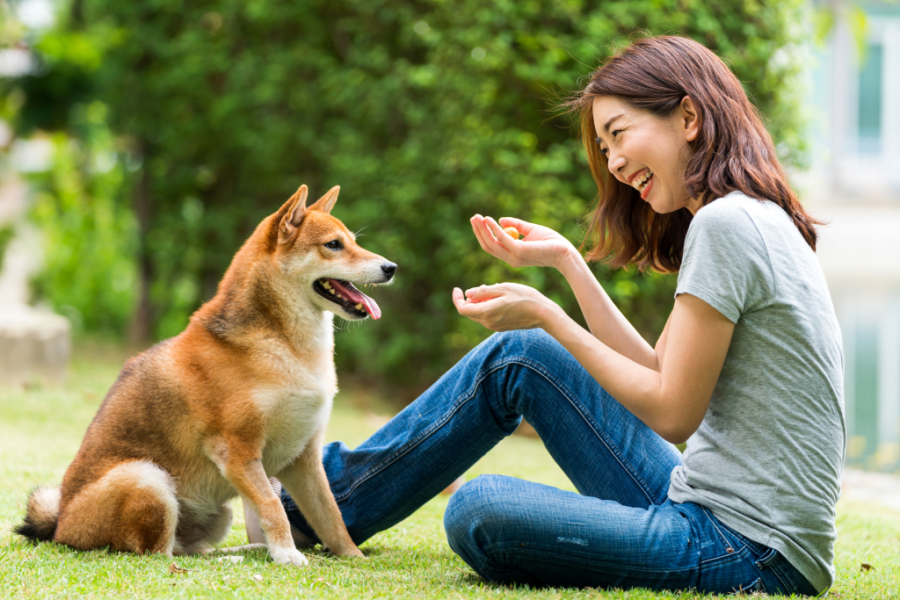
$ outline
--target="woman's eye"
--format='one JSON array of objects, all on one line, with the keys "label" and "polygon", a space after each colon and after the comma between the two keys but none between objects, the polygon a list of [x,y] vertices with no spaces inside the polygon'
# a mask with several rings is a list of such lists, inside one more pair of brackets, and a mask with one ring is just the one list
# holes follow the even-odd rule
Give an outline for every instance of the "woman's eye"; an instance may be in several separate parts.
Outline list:
[{"label": "woman's eye", "polygon": [[333,250],[338,250],[343,249],[343,244],[338,240],[334,240],[325,244],[326,247]]},{"label": "woman's eye", "polygon": [[622,130],[613,130],[611,134],[614,138],[616,137],[618,133],[622,132]]}]

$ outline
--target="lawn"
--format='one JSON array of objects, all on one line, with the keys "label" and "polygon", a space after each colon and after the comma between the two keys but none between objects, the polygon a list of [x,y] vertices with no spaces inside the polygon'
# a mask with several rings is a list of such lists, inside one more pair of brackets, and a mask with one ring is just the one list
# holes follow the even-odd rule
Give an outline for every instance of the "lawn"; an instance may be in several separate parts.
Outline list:
[{"label": "lawn", "polygon": [[[307,552],[311,565],[303,570],[271,564],[265,551],[247,552],[240,563],[218,561],[215,557],[191,557],[137,556],[104,551],[77,552],[50,542],[34,546],[11,534],[12,527],[21,519],[27,492],[38,483],[57,484],[77,449],[85,429],[121,366],[123,352],[104,347],[78,347],[67,384],[62,388],[0,388],[0,568],[0,598],[267,598],[472,598],[699,598],[698,594],[657,594],[641,590],[621,591],[510,588],[483,583],[447,546],[441,521],[448,497],[438,496],[405,521],[367,541],[361,548],[369,560],[337,559],[318,552]],[[876,507],[842,502],[838,507],[837,583],[828,596],[840,599],[900,599],[900,513]],[[482,473],[503,473],[573,490],[571,483],[553,462],[539,440],[514,435],[502,443],[465,475],[468,480]],[[376,399],[343,393],[338,396],[328,436],[355,445],[372,433],[386,410]],[[225,545],[247,543],[239,499],[234,502],[234,525]],[[187,571],[172,573],[170,564]]]}]

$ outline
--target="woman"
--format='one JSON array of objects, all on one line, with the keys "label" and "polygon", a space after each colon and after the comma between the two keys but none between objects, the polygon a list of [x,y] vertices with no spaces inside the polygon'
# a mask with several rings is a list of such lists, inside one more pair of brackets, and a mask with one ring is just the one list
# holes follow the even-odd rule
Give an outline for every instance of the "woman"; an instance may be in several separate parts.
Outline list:
[{"label": "woman", "polygon": [[[581,494],[502,476],[482,476],[466,484],[451,499],[444,518],[450,546],[485,579],[504,583],[681,590],[818,594],[833,584],[834,523],[844,445],[841,341],[832,305],[815,254],[815,225],[790,188],[771,141],[737,79],[711,51],[683,37],[641,39],[601,66],[570,106],[581,112],[585,144],[600,196],[592,227],[600,241],[588,258],[679,272],[674,308],[655,348],[648,345],[612,303],[576,249],[557,232],[515,219],[471,218],[481,248],[513,266],[557,267],[572,286],[591,331],[587,332],[536,290],[513,283],[452,293],[459,313],[498,332],[467,355],[424,394],[354,451],[339,442],[325,448],[325,468],[350,533],[357,544],[403,519],[453,481],[526,418]],[[289,497],[282,498],[299,539],[316,539]],[[521,241],[505,235],[501,226],[512,226],[525,236]],[[683,456],[672,444],[688,442]]]}]

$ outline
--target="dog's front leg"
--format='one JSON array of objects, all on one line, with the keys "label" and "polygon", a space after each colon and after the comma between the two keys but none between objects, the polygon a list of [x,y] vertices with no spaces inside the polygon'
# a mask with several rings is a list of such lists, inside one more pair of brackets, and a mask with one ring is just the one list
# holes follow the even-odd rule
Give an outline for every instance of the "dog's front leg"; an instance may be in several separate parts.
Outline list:
[{"label": "dog's front leg", "polygon": [[348,532],[330,487],[322,462],[322,445],[325,433],[324,428],[315,434],[301,454],[289,465],[279,473],[278,478],[291,496],[305,518],[323,543],[334,555],[364,557],[351,538]]},{"label": "dog's front leg", "polygon": [[259,451],[245,445],[220,439],[212,444],[211,456],[225,476],[252,506],[260,520],[260,525],[264,533],[268,551],[276,563],[304,566],[308,564],[306,557],[296,549],[291,535],[289,521],[280,501],[273,491],[262,465]]}]

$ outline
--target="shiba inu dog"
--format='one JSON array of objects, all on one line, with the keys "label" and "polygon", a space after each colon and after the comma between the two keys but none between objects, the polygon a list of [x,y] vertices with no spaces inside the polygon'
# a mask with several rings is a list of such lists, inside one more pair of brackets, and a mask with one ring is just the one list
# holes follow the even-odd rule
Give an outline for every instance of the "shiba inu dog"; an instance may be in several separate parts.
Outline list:
[{"label": "shiba inu dog", "polygon": [[235,256],[214,297],[193,315],[185,331],[129,360],[102,404],[59,488],[36,488],[28,498],[26,518],[15,531],[33,540],[53,540],[83,550],[109,546],[120,551],[164,553],[170,555],[205,552],[226,536],[232,517],[227,501],[240,493],[258,514],[269,553],[275,562],[301,566],[308,561],[294,545],[287,516],[267,477],[278,477],[326,547],[337,556],[362,556],[347,531],[321,465],[323,436],[337,387],[333,353],[333,313],[349,321],[382,316],[377,304],[354,286],[389,283],[397,266],[357,245],[353,234],[330,214],[340,191],[336,186],[308,208],[305,184],[275,213],[263,221]]}]

